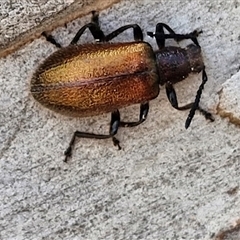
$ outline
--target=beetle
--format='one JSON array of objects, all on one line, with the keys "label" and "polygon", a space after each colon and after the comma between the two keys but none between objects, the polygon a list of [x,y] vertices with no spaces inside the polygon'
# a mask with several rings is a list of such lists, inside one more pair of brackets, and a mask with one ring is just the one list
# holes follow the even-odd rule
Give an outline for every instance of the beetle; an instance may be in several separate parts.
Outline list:
[{"label": "beetle", "polygon": [[[114,145],[121,149],[119,141],[115,136],[119,127],[133,127],[142,123],[146,120],[149,110],[149,101],[157,97],[159,93],[159,85],[165,85],[167,96],[172,106],[178,110],[183,110],[190,109],[185,125],[188,129],[196,110],[199,110],[207,119],[214,120],[211,114],[200,107],[199,103],[203,88],[207,80],[207,76],[201,53],[201,49],[197,39],[199,32],[195,31],[188,34],[177,34],[167,25],[163,23],[157,23],[155,33],[147,31],[147,35],[155,38],[159,49],[155,52],[148,42],[143,41],[143,34],[141,28],[136,24],[131,24],[121,27],[106,36],[101,29],[99,24],[98,13],[93,10],[92,21],[81,28],[74,37],[69,46],[62,48],[60,44],[56,42],[52,36],[44,32],[43,35],[49,41],[60,48],[41,63],[33,75],[31,81],[31,93],[36,100],[46,107],[56,112],[70,116],[81,117],[91,116],[109,112],[111,112],[111,117],[109,134],[96,134],[87,132],[75,131],[65,153],[65,163],[72,154],[72,150],[76,138],[92,138],[101,139],[112,138]],[[195,101],[179,108],[176,93],[174,89],[173,84],[183,80],[192,72],[202,72],[202,82],[197,92]],[[140,112],[138,121],[128,122],[121,121],[119,109],[133,104],[140,104]],[[111,43],[108,42],[127,29],[133,29],[134,41],[129,42]],[[184,48],[177,47],[173,46],[165,47],[165,41],[170,38],[179,41],[186,39],[190,39],[193,43]],[[99,43],[93,43],[78,45],[77,43],[86,29],[89,29],[94,38]],[[165,29],[169,33],[164,33]]]}]

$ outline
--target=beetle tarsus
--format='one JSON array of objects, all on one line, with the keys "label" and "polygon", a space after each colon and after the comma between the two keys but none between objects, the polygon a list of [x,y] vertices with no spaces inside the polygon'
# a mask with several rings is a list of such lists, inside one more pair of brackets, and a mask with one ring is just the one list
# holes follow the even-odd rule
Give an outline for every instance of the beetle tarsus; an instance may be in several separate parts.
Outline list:
[{"label": "beetle tarsus", "polygon": [[67,162],[68,160],[72,155],[72,149],[74,145],[76,137],[77,135],[78,137],[78,131],[75,131],[69,144],[69,146],[65,151],[64,153],[65,157],[64,162]]},{"label": "beetle tarsus", "polygon": [[198,110],[201,111],[199,112],[203,114],[206,119],[211,121],[211,122],[215,121],[215,120],[212,114],[209,112],[205,110],[200,107],[198,107]]},{"label": "beetle tarsus", "polygon": [[72,148],[70,145],[64,153],[65,157],[64,162],[67,162],[68,160],[72,155]]},{"label": "beetle tarsus", "polygon": [[120,150],[122,149],[120,145],[120,142],[117,138],[113,137],[112,138],[112,139],[114,146],[117,146],[119,151]]},{"label": "beetle tarsus", "polygon": [[52,35],[47,33],[48,32],[42,32],[42,34],[41,35],[45,37],[47,41],[51,43],[57,47],[57,48],[61,48],[62,46],[56,41]]},{"label": "beetle tarsus", "polygon": [[97,24],[98,26],[99,24],[99,15],[98,11],[94,11],[96,10],[92,11],[92,15],[91,22],[93,22]]}]

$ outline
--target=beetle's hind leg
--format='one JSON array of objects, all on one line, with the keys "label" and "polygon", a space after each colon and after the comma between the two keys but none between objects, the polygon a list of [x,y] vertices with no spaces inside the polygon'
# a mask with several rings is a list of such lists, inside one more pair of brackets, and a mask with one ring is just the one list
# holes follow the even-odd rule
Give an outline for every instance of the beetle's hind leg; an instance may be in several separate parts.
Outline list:
[{"label": "beetle's hind leg", "polygon": [[149,110],[149,104],[147,101],[146,103],[142,103],[140,106],[140,108],[139,121],[133,122],[126,122],[120,121],[120,126],[123,127],[134,127],[139,125],[144,122],[147,118],[147,117]]},{"label": "beetle's hind leg", "polygon": [[45,37],[47,41],[54,45],[58,48],[59,48],[63,47],[56,41],[52,35],[47,33],[48,32],[43,32],[41,35]]},{"label": "beetle's hind leg", "polygon": [[[89,29],[95,40],[100,42],[105,41],[105,36],[103,32],[100,27],[98,17],[98,12],[94,11],[92,11],[92,18],[91,22],[83,26],[76,34],[72,40],[70,44],[77,44],[80,38],[83,34],[86,29]],[[46,39],[48,41],[55,45],[57,48],[61,48],[62,46],[56,41],[52,35],[47,33],[48,32],[43,32],[42,34]]]},{"label": "beetle's hind leg", "polygon": [[65,162],[67,162],[70,157],[71,157],[73,148],[75,143],[76,138],[84,138],[103,139],[112,138],[112,139],[114,146],[118,146],[119,151],[121,148],[119,141],[115,136],[118,130],[120,123],[120,114],[118,110],[117,110],[113,112],[112,111],[111,118],[109,134],[107,135],[97,134],[85,132],[75,131],[69,144],[69,146],[64,153],[65,155],[64,163]]}]

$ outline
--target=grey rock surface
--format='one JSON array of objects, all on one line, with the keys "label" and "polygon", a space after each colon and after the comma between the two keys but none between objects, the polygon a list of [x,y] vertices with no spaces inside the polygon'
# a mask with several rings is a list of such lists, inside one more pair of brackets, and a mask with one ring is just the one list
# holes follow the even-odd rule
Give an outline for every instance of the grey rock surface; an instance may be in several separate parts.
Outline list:
[{"label": "grey rock surface", "polygon": [[235,74],[223,84],[222,83],[222,88],[219,92],[219,98],[220,96],[218,107],[217,105],[217,110],[220,116],[228,118],[233,124],[240,125],[240,111],[239,113],[240,107],[239,108],[240,100],[240,96],[238,92],[239,92],[240,86],[240,72],[238,72]]},{"label": "grey rock surface", "polygon": [[[135,128],[119,130],[118,137],[121,142],[122,150],[118,152],[110,140],[102,141],[83,139],[77,141],[71,161],[63,163],[63,154],[75,130],[108,133],[110,114],[90,118],[76,119],[59,115],[45,109],[35,102],[29,92],[30,77],[40,62],[57,49],[41,37],[18,51],[0,60],[0,172],[0,239],[162,239],[213,239],[220,231],[228,229],[237,223],[240,217],[240,195],[238,190],[240,178],[240,129],[217,115],[213,123],[207,121],[197,112],[189,129],[185,130],[184,125],[188,112],[179,112],[170,106],[163,87],[158,98],[150,102],[149,117],[145,123]],[[179,33],[187,33],[196,29],[204,31],[199,37],[209,80],[204,90],[200,105],[215,114],[219,98],[218,93],[225,81],[238,72],[240,51],[239,30],[240,2],[219,0],[211,1],[166,1],[143,1],[123,1],[100,13],[101,26],[105,33],[109,33],[119,27],[131,23],[138,23],[144,31],[154,31],[157,22],[165,22]],[[193,101],[197,89],[201,82],[201,75],[195,75],[176,85],[176,89],[181,105]],[[58,28],[52,34],[62,45],[67,46],[79,28],[90,21],[90,15],[75,21],[66,28]],[[139,105],[120,110],[123,120],[137,120]],[[132,41],[132,31],[127,31],[114,41]],[[85,32],[82,42],[92,41],[90,34]],[[154,40],[147,38],[145,33],[145,40],[157,48]]]}]

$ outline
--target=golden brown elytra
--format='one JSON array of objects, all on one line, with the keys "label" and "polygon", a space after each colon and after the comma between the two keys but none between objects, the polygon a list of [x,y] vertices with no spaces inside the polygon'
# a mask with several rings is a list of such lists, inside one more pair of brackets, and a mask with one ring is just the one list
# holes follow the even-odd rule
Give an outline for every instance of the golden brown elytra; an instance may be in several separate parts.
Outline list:
[{"label": "golden brown elytra", "polygon": [[31,87],[31,91],[34,98],[44,106],[65,115],[83,117],[114,111],[120,108],[139,103],[146,102],[158,96],[159,92],[159,79],[154,53],[150,45],[145,42],[130,42],[126,43],[113,43],[97,44],[71,45],[55,52],[44,61],[38,68],[32,78]]}]

